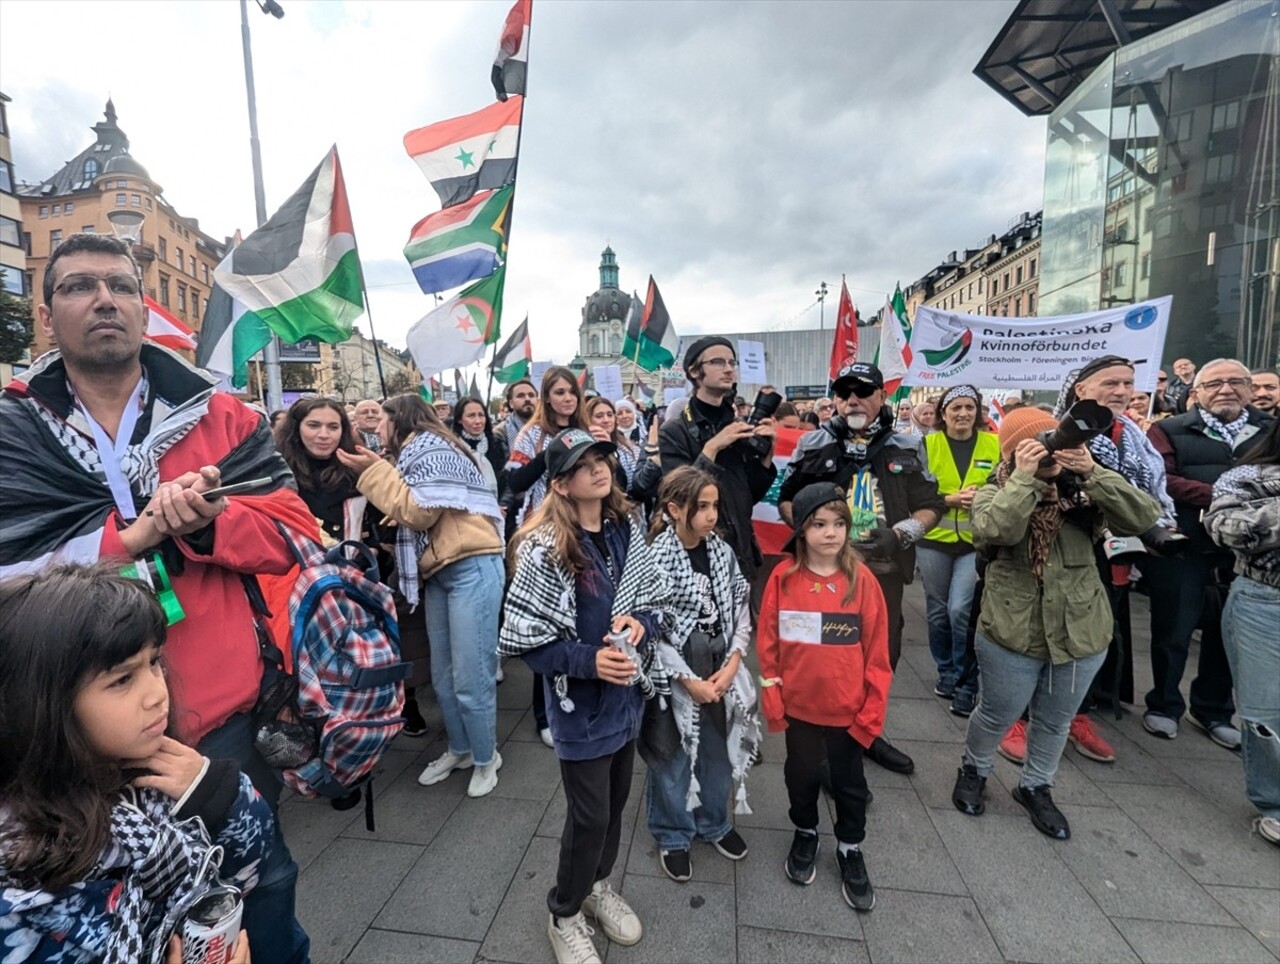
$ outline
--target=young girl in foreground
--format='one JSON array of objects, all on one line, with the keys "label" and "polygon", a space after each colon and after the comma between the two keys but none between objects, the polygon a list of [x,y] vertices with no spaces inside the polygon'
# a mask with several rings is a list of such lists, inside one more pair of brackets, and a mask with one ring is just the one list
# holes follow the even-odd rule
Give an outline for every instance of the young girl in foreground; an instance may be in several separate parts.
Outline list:
[{"label": "young girl in foreground", "polygon": [[659,847],[659,862],[666,875],[680,883],[691,879],[690,845],[695,836],[712,844],[725,858],[737,861],[747,856],[747,845],[733,827],[728,804],[735,785],[738,812],[747,812],[745,780],[760,739],[755,686],[743,661],[751,639],[750,590],[730,547],[714,533],[718,518],[719,490],[712,476],[688,465],[668,473],[661,486],[651,534],[654,560],[670,581],[670,612],[674,626],[658,646],[659,659],[672,681],[672,703],[682,746],[666,761],[650,763],[647,776],[649,829]]},{"label": "young girl in foreground", "polygon": [[[161,659],[166,623],[160,606],[144,585],[104,569],[64,566],[0,583],[0,948],[5,960],[139,962],[180,961],[180,940],[171,936],[206,883],[222,880],[248,892],[273,837],[269,807],[232,763],[210,760],[168,736],[170,700]],[[241,931],[233,963],[249,962],[247,936]]]},{"label": "young girl in foreground", "polygon": [[818,838],[819,766],[825,754],[829,762],[836,813],[837,858],[845,901],[857,911],[870,911],[876,902],[861,852],[868,795],[862,760],[864,750],[881,733],[892,676],[888,652],[888,625],[883,595],[873,574],[863,565],[849,541],[850,515],[843,490],[832,483],[817,483],[800,490],[792,504],[795,534],[784,549],[794,553],[794,562],[781,562],[771,575],[764,593],[757,638],[762,684],[762,708],[771,732],[785,728],[787,753],[784,773],[790,804],[789,818],[797,828],[784,871],[795,884],[808,885],[815,879]]},{"label": "young girl in foreground", "polygon": [[[639,941],[643,931],[638,917],[607,881],[617,855],[645,698],[667,685],[653,654],[653,642],[663,630],[664,578],[654,564],[632,508],[615,483],[611,442],[599,441],[582,429],[569,429],[552,438],[544,451],[549,484],[545,500],[517,535],[513,579],[506,599],[500,639],[501,655],[522,657],[544,680],[550,727],[561,770],[567,809],[555,886],[548,895],[550,942],[559,964],[600,962],[583,913],[594,918],[613,942],[629,946]],[[640,666],[604,639],[611,631],[627,630],[629,644],[640,651]]]}]

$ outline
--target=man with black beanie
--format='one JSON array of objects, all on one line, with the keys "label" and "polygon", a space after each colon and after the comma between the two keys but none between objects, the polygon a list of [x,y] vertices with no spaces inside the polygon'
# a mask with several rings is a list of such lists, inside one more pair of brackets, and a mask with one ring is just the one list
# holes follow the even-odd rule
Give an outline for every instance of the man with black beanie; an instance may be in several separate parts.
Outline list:
[{"label": "man with black beanie", "polygon": [[685,465],[694,465],[715,477],[720,489],[720,525],[726,539],[734,551],[744,576],[751,582],[763,560],[752,526],[752,507],[768,493],[777,475],[772,456],[775,431],[770,420],[755,426],[737,420],[734,403],[737,377],[737,359],[732,343],[722,336],[705,336],[696,340],[686,352],[683,369],[695,388],[683,412],[663,425],[659,434],[659,449],[663,474]]}]

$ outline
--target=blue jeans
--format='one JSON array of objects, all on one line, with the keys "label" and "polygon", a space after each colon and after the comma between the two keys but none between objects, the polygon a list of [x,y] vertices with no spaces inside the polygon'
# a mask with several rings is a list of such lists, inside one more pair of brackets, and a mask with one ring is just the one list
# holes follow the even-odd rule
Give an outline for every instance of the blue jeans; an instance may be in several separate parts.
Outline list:
[{"label": "blue jeans", "polygon": [[916,562],[923,579],[926,602],[929,647],[942,681],[953,684],[958,678],[964,666],[967,633],[976,584],[976,555],[973,551],[957,555],[930,547],[926,540],[917,544]]},{"label": "blue jeans", "polygon": [[198,751],[208,757],[235,761],[269,805],[275,820],[271,831],[275,836],[274,843],[259,868],[259,885],[245,897],[242,926],[249,934],[251,956],[254,961],[305,964],[309,959],[310,940],[295,917],[296,889],[298,868],[285,842],[278,823],[277,806],[282,784],[276,772],[256,751],[253,741],[253,731],[249,714],[240,713],[204,737],[197,746]]},{"label": "blue jeans", "polygon": [[1235,694],[1242,725],[1242,753],[1247,796],[1262,815],[1280,819],[1280,636],[1276,633],[1280,622],[1280,588],[1269,586],[1240,575],[1232,584],[1222,619],[1222,630],[1226,652],[1235,682]]},{"label": "blue jeans", "polygon": [[1019,783],[1026,788],[1052,784],[1068,735],[1070,723],[1106,656],[1105,650],[1089,657],[1054,666],[1049,660],[1030,657],[1008,650],[978,632],[974,640],[980,671],[980,694],[978,704],[968,723],[963,762],[974,766],[980,776],[987,777],[992,773],[995,753],[1001,739],[1025,709],[1029,708],[1026,755]]},{"label": "blue jeans", "polygon": [[423,595],[429,639],[433,688],[442,713],[450,752],[461,755],[471,753],[477,766],[492,763],[496,749],[496,683],[498,623],[504,581],[501,555],[496,553],[466,558],[445,566],[425,581]]},{"label": "blue jeans", "polygon": [[729,800],[732,789],[732,769],[728,756],[726,740],[705,717],[700,725],[696,772],[699,785],[700,805],[691,812],[685,805],[690,783],[690,763],[688,755],[681,750],[657,767],[650,766],[647,773],[648,827],[659,847],[664,850],[688,850],[694,837],[710,842],[718,841],[733,828],[729,812]]}]

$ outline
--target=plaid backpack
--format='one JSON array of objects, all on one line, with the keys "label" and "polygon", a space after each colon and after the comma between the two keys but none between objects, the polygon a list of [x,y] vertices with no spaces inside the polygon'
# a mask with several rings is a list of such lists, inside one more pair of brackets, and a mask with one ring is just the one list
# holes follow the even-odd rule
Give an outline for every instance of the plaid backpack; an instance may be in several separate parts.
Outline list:
[{"label": "plaid backpack", "polygon": [[[338,798],[367,783],[390,742],[403,729],[404,681],[411,673],[411,665],[401,661],[399,634],[392,591],[379,581],[379,568],[371,551],[360,542],[346,541],[326,551],[323,547],[282,527],[283,533],[301,567],[289,600],[293,675],[281,675],[266,690],[255,709],[256,746],[269,763],[281,768],[285,783],[303,796]],[[366,793],[366,820],[372,830],[372,787]]]}]

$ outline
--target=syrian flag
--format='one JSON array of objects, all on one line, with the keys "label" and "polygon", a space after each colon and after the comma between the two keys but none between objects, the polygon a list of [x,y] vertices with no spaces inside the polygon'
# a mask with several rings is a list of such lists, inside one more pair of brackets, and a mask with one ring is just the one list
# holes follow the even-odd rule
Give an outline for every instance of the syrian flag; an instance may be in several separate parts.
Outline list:
[{"label": "syrian flag", "polygon": [[230,377],[235,387],[245,386],[248,359],[268,343],[273,332],[287,345],[310,338],[332,344],[349,339],[353,321],[363,313],[362,281],[349,206],[337,151],[335,146],[311,175],[271,218],[230,251],[217,269],[199,338],[196,365]]},{"label": "syrian flag", "polygon": [[490,367],[495,379],[502,384],[508,384],[531,376],[532,355],[531,342],[528,330],[528,316],[524,320],[498,350]]},{"label": "syrian flag", "polygon": [[505,265],[488,277],[468,287],[427,314],[411,327],[406,337],[408,348],[419,370],[424,373],[441,373],[451,368],[467,366],[480,360],[487,345],[497,341],[505,276]]},{"label": "syrian flag", "polygon": [[829,383],[834,382],[840,369],[847,364],[857,361],[858,345],[858,329],[859,318],[857,310],[853,303],[843,276],[836,325],[829,366]]},{"label": "syrian flag", "polygon": [[905,302],[899,285],[893,296],[887,300],[882,313],[880,337],[875,363],[882,373],[884,380],[884,388],[894,402],[900,400],[898,396],[906,397],[906,391],[901,384],[910,366],[911,358],[909,343],[911,327],[906,315]]},{"label": "syrian flag", "polygon": [[174,350],[194,350],[196,346],[195,332],[184,324],[147,296],[144,301],[147,311],[147,319],[145,337],[149,340]]},{"label": "syrian flag", "polygon": [[505,259],[507,234],[514,184],[497,190],[481,192],[464,202],[429,215],[414,226],[404,252],[423,293],[430,294],[458,287],[491,274]]},{"label": "syrian flag", "polygon": [[479,191],[501,188],[514,182],[518,138],[523,100],[519,95],[504,102],[496,102],[476,112],[417,129],[405,135],[404,146],[437,192],[445,209],[469,200]]},{"label": "syrian flag", "polygon": [[626,358],[632,359],[640,368],[650,372],[673,365],[679,345],[679,341],[656,284],[650,275],[646,298],[638,315],[635,309],[637,301],[633,295],[633,307],[628,323],[622,354]]},{"label": "syrian flag", "polygon": [[532,0],[516,0],[508,14],[500,37],[491,72],[491,78],[498,101],[506,102],[510,95],[523,95],[525,91]]}]

